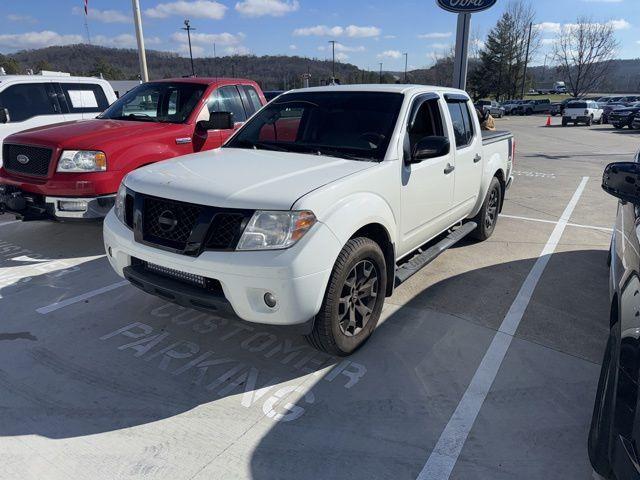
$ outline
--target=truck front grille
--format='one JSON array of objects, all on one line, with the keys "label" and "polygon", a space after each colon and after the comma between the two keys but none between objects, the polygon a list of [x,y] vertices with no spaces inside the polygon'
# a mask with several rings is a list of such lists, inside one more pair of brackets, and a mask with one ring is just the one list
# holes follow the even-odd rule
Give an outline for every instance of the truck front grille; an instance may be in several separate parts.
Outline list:
[{"label": "truck front grille", "polygon": [[234,209],[226,209],[171,200],[141,194],[128,190],[125,205],[125,223],[134,230],[136,241],[186,255],[197,256],[204,250],[234,250],[247,223],[253,214],[254,210]]},{"label": "truck front grille", "polygon": [[3,159],[4,167],[7,171],[24,175],[43,177],[47,176],[52,156],[52,150],[48,148],[22,145],[8,144],[3,144]]}]

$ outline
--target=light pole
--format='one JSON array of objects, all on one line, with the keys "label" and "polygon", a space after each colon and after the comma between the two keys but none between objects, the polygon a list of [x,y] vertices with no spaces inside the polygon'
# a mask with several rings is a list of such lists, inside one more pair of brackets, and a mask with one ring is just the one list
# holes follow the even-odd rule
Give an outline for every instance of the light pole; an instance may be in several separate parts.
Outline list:
[{"label": "light pole", "polygon": [[405,61],[404,78],[404,82],[406,85],[407,81],[407,76],[408,58],[408,53],[404,53]]},{"label": "light pole", "polygon": [[379,82],[381,85],[382,81],[382,68],[383,64],[381,61],[379,64],[380,69],[379,72]]},{"label": "light pole", "polygon": [[334,40],[330,40],[332,41],[327,42],[332,44],[332,83],[335,83],[335,45],[336,41]]},{"label": "light pole", "polygon": [[195,30],[196,29],[190,26],[190,21],[187,19],[185,19],[184,22],[185,27],[181,28],[187,31],[190,59],[191,64],[192,76],[195,76],[195,72],[193,59],[191,41],[190,36],[190,32],[191,30]]},{"label": "light pole", "polygon": [[140,78],[142,82],[148,82],[149,79],[148,74],[144,41],[140,9],[139,0],[132,0],[132,4],[135,28],[136,32],[138,51],[140,71]]}]

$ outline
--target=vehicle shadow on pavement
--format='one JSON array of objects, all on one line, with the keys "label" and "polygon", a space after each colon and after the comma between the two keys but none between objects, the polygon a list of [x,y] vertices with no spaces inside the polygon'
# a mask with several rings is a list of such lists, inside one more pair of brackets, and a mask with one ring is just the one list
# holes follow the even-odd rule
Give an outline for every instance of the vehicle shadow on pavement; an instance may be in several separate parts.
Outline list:
[{"label": "vehicle shadow on pavement", "polygon": [[[249,464],[252,478],[415,478],[462,395],[505,313],[502,302],[487,325],[473,321],[473,310],[462,316],[437,309],[443,298],[466,298],[473,288],[480,299],[490,291],[485,279],[505,275],[519,285],[532,262],[531,258],[473,270],[430,286],[403,306],[387,305],[384,321],[366,346],[348,358],[334,358],[311,349],[300,336],[278,329],[205,314],[170,304],[128,286],[42,316],[24,300],[41,294],[26,288],[0,299],[0,308],[7,313],[0,324],[0,387],[1,391],[0,436],[36,435],[60,439],[118,431],[180,416],[182,422],[194,423],[192,436],[211,457],[226,461],[220,453],[233,443]],[[528,363],[526,369],[549,369],[553,378],[512,395],[511,399],[525,409],[530,395],[538,398],[535,388],[547,388],[548,411],[534,413],[551,417],[542,423],[548,435],[561,434],[575,464],[583,458],[583,435],[597,378],[595,365],[549,348],[540,364]],[[590,276],[567,277],[567,288],[580,284],[590,298],[590,305],[607,304],[605,251],[587,250],[554,254],[549,266],[585,265]],[[563,298],[538,300],[558,306],[559,323],[534,341],[544,344],[546,337],[564,336],[597,320],[602,309],[593,308],[587,320],[562,311]],[[570,358],[576,365],[569,367],[548,364],[556,355]],[[256,427],[265,430],[256,441],[243,443],[243,436]],[[471,308],[491,309],[491,303],[483,300]],[[533,439],[541,427],[524,423],[531,433]],[[173,430],[183,423],[170,423],[158,428]],[[218,464],[212,460],[201,473],[205,474]],[[162,430],[152,435],[176,435]],[[131,437],[123,431],[122,442]],[[569,382],[569,390],[559,388]]]},{"label": "vehicle shadow on pavement", "polygon": [[[480,298],[488,289],[488,279],[511,275],[525,261],[516,261],[471,271],[430,286],[407,304],[393,311],[363,348],[350,358],[366,367],[366,374],[354,388],[345,389],[319,380],[313,389],[317,404],[311,407],[303,400],[295,406],[308,409],[307,413],[296,421],[276,423],[251,454],[251,479],[285,478],[314,479],[349,478],[353,479],[416,478],[468,385],[495,332],[469,322],[431,307],[440,303],[442,297],[465,299],[474,288]],[[598,351],[598,362],[605,343],[608,305],[606,251],[587,250],[553,254],[547,273],[553,276],[564,270],[566,292],[578,286],[585,291],[572,300],[556,287],[555,294],[542,284],[543,295],[536,291],[529,309],[542,305],[555,309],[555,320],[536,329],[525,316],[490,397],[498,406],[484,406],[476,423],[492,433],[473,430],[468,443],[476,448],[461,462],[467,470],[451,478],[468,479],[591,478],[586,453],[586,436],[599,369],[597,364],[578,359],[582,346],[569,351],[562,339],[583,338],[582,331],[589,330]],[[493,328],[497,328],[506,311],[494,311]],[[480,299],[470,309],[480,307],[491,309],[491,303]],[[579,278],[572,276],[571,265],[580,266]],[[471,310],[464,317],[474,318]],[[518,279],[516,291],[523,279]]]}]

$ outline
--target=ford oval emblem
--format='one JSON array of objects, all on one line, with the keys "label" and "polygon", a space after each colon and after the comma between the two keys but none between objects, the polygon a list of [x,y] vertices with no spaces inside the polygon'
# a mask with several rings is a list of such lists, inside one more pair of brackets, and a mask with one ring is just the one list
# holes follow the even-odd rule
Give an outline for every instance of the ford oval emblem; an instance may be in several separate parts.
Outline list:
[{"label": "ford oval emblem", "polygon": [[20,155],[17,155],[16,159],[20,164],[25,165],[30,161],[29,157],[23,154],[18,154]]},{"label": "ford oval emblem", "polygon": [[493,6],[498,0],[436,0],[438,5],[445,10],[456,13],[471,13],[483,11]]}]

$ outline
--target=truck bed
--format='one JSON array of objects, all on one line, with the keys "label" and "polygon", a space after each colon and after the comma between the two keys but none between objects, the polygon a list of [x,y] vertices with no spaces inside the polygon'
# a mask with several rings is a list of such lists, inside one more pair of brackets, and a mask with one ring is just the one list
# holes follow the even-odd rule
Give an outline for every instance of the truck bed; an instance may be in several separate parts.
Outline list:
[{"label": "truck bed", "polygon": [[483,145],[487,145],[493,143],[506,139],[510,138],[514,135],[510,131],[504,130],[491,131],[487,130],[482,130],[481,132],[483,141]]}]

